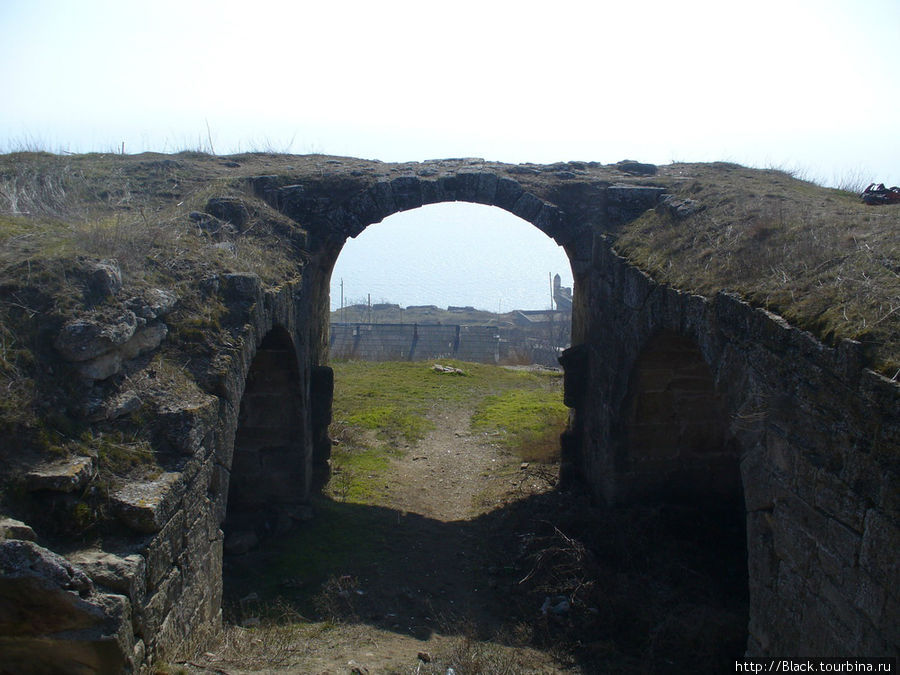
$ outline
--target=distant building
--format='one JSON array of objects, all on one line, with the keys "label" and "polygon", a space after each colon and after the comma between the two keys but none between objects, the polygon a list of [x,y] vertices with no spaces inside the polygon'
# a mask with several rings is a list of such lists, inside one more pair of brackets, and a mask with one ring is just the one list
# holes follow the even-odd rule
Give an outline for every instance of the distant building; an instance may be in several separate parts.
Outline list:
[{"label": "distant building", "polygon": [[568,287],[561,287],[561,278],[559,274],[555,274],[553,281],[553,297],[557,310],[565,312],[571,312],[572,308],[572,289]]}]

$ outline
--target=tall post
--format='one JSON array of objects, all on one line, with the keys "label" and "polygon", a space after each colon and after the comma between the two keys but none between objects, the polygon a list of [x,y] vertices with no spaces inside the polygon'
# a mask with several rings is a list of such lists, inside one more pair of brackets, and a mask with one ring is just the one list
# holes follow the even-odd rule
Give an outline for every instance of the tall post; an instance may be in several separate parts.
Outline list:
[{"label": "tall post", "polygon": [[552,314],[554,307],[554,287],[552,273],[551,271],[548,276],[550,283],[550,310]]}]

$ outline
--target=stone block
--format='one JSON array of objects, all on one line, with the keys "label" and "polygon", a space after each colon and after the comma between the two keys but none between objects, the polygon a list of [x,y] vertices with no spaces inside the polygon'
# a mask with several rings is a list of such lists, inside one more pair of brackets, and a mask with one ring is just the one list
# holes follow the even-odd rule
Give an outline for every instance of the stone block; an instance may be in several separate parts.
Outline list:
[{"label": "stone block", "polygon": [[865,501],[853,493],[850,487],[826,470],[820,470],[817,476],[815,498],[815,506],[859,533],[863,532],[866,509]]},{"label": "stone block", "polygon": [[192,482],[185,494],[184,500],[181,508],[185,516],[185,523],[191,523],[204,514],[214,511],[214,506],[209,497],[209,486],[213,473],[213,463],[209,459]]},{"label": "stone block", "polygon": [[[220,542],[222,535],[214,513],[208,511],[199,515],[185,531],[183,551],[179,557],[178,562],[186,577],[192,579],[197,578],[202,579],[210,574],[218,574],[215,568],[210,566],[210,561],[213,556],[212,550],[216,542]],[[203,581],[205,583],[213,577],[209,577]]]},{"label": "stone block", "polygon": [[474,199],[477,203],[489,205],[494,205],[499,180],[497,174],[490,172],[481,172],[477,174],[477,181]]},{"label": "stone block", "polygon": [[143,533],[154,533],[162,529],[173,515],[180,503],[184,488],[181,472],[166,472],[153,481],[141,482],[133,482],[126,485],[113,495],[112,502],[114,511],[121,521],[136,531]]},{"label": "stone block", "polygon": [[348,232],[349,236],[354,237],[361,233],[365,227],[373,223],[379,222],[383,217],[379,208],[370,192],[366,191],[355,195],[351,200],[347,208],[350,213],[360,225],[358,229],[354,227]]},{"label": "stone block", "polygon": [[443,185],[439,180],[421,180],[420,185],[422,196],[423,204],[430,204],[443,202],[447,200],[444,192]]},{"label": "stone block", "polygon": [[82,362],[94,359],[125,343],[133,336],[137,326],[137,318],[133,312],[127,310],[120,315],[109,317],[96,314],[86,318],[75,319],[65,324],[54,341],[54,345],[58,352],[66,359],[73,362]]},{"label": "stone block", "polygon": [[847,597],[852,599],[854,606],[863,612],[875,626],[879,626],[887,600],[887,594],[885,588],[880,584],[876,582],[866,573],[854,568],[846,571],[844,579],[845,591]]},{"label": "stone block", "polygon": [[530,193],[523,193],[516,201],[512,208],[513,213],[524,220],[531,222],[536,218],[541,209],[544,204],[539,198]]},{"label": "stone block", "polygon": [[524,191],[522,187],[517,181],[510,178],[502,177],[498,179],[494,200],[494,205],[511,212]]},{"label": "stone block", "polygon": [[86,550],[69,554],[68,559],[87,573],[94,583],[127,596],[135,607],[143,601],[146,591],[146,562],[143,556],[136,554],[122,556],[100,550]]},{"label": "stone block", "polygon": [[215,197],[208,200],[205,210],[211,215],[217,218],[232,224],[240,230],[244,229],[250,219],[250,214],[246,205],[242,199],[231,197]]},{"label": "stone block", "polygon": [[379,220],[398,211],[394,199],[391,184],[388,180],[379,180],[368,190],[377,208],[380,215]]},{"label": "stone block", "polygon": [[[838,655],[849,655],[853,653],[856,639],[860,632],[862,616],[854,603],[854,591],[847,592],[826,579],[822,583],[819,593],[819,602],[814,605],[818,610],[827,627],[833,635],[832,649],[836,651]],[[810,626],[810,632],[816,627]]]},{"label": "stone block", "polygon": [[7,539],[12,539],[32,541],[36,541],[36,535],[33,529],[23,522],[9,517],[0,516],[0,541]]},{"label": "stone block", "polygon": [[536,216],[533,223],[536,227],[547,235],[555,240],[557,244],[562,245],[569,243],[570,237],[573,233],[564,227],[564,219],[562,213],[555,207],[548,204],[543,204]]},{"label": "stone block", "polygon": [[778,560],[775,554],[773,534],[773,517],[771,512],[765,511],[748,512],[746,520],[748,555],[748,571],[751,589],[760,586],[772,587],[774,584],[777,573]]},{"label": "stone block", "polygon": [[895,588],[900,580],[900,530],[875,509],[870,509],[867,513],[864,532],[860,554],[860,567],[871,575],[873,579],[888,587]]},{"label": "stone block", "polygon": [[164,636],[160,635],[160,628],[176,604],[183,590],[183,580],[181,570],[177,567],[172,567],[157,589],[152,593],[136,612],[137,634],[141,636],[146,643],[156,646],[166,641]]},{"label": "stone block", "polygon": [[77,367],[78,373],[84,378],[96,381],[102,381],[107,379],[120,372],[122,368],[122,354],[118,351],[111,351],[95,358],[78,364]]},{"label": "stone block", "polygon": [[750,606],[748,626],[748,632],[752,641],[758,644],[760,653],[767,654],[777,652],[777,646],[781,632],[777,630],[777,624],[784,615],[784,609],[773,589],[767,586],[751,586],[750,593]]},{"label": "stone block", "polygon": [[227,273],[221,275],[221,292],[226,303],[254,303],[259,301],[262,289],[262,284],[258,275],[250,273]]},{"label": "stone block", "polygon": [[789,442],[784,432],[772,425],[769,425],[766,432],[765,439],[765,445],[768,458],[772,466],[782,475],[789,476],[793,474],[793,469],[796,459],[796,450]]},{"label": "stone block", "polygon": [[[885,602],[880,620],[874,622],[879,634],[896,654],[900,649],[900,599],[897,595],[896,587],[893,587],[893,594],[887,593]],[[886,653],[879,651],[878,653]]]},{"label": "stone block", "polygon": [[83,488],[96,474],[96,459],[92,457],[70,457],[65,459],[41,465],[28,472],[25,477],[26,488],[31,491],[46,490],[56,492],[70,493]]},{"label": "stone block", "polygon": [[740,459],[740,470],[744,496],[745,507],[748,513],[769,509],[773,508],[776,489],[775,477],[771,475],[771,468],[768,463],[765,450],[761,447],[748,449]]},{"label": "stone block", "polygon": [[846,561],[842,560],[834,553],[829,549],[819,546],[817,550],[818,564],[818,570],[827,577],[834,583],[838,585],[843,585],[849,569],[847,565]]},{"label": "stone block", "polygon": [[132,638],[130,604],[124,596],[99,593],[84,572],[59,556],[31,542],[9,540],[0,542],[0,652],[3,656],[0,668],[11,673],[64,672],[123,672],[129,663],[133,647]]},{"label": "stone block", "polygon": [[138,331],[125,343],[120,348],[121,357],[125,360],[132,359],[140,355],[157,349],[168,334],[168,327],[163,322],[157,322],[149,325]]},{"label": "stone block", "polygon": [[150,540],[143,552],[146,561],[147,571],[147,592],[154,592],[162,581],[170,572],[173,565],[183,549],[183,530],[185,521],[183,512],[178,511],[159,533]]},{"label": "stone block", "polygon": [[[783,559],[779,563],[776,581],[776,589],[780,599],[796,609],[797,614],[801,615],[801,609],[810,595],[805,585],[808,575],[805,571]],[[777,545],[777,534],[776,536],[776,547]]]},{"label": "stone block", "polygon": [[180,453],[186,455],[196,455],[211,438],[218,421],[220,402],[217,397],[197,392],[193,397],[169,403],[160,407],[157,413],[158,425],[161,431],[161,440]]},{"label": "stone block", "polygon": [[778,558],[788,563],[802,574],[808,574],[816,554],[816,542],[798,523],[795,515],[787,511],[776,500],[773,522],[773,533],[774,549]]},{"label": "stone block", "polygon": [[850,567],[856,566],[862,539],[862,535],[833,519],[829,519],[827,525],[827,535],[818,539],[819,545],[829,551],[836,556],[843,566]]}]

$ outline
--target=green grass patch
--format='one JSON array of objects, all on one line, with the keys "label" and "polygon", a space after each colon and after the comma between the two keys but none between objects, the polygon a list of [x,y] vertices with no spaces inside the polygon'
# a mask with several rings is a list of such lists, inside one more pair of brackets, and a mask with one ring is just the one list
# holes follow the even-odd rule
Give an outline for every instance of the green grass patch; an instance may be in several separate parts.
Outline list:
[{"label": "green grass patch", "polygon": [[390,458],[398,456],[417,443],[434,425],[428,416],[431,411],[467,406],[476,411],[478,422],[472,426],[479,431],[498,432],[504,445],[527,461],[553,462],[558,455],[559,436],[565,425],[567,410],[562,402],[562,375],[555,371],[516,370],[491,365],[446,360],[439,363],[463,370],[466,377],[434,371],[432,362],[334,362],[335,384],[331,437],[337,441],[332,451],[332,478],[324,492],[337,501],[364,504],[377,503],[382,491],[383,477],[390,467]]},{"label": "green grass patch", "polygon": [[305,523],[298,532],[273,542],[269,561],[262,567],[254,566],[251,561],[247,569],[240,568],[242,560],[234,559],[234,575],[229,581],[229,596],[236,598],[255,591],[263,601],[272,601],[289,594],[293,603],[304,616],[311,617],[317,614],[316,597],[324,583],[332,576],[342,576],[378,563],[385,558],[392,545],[390,535],[392,524],[396,525],[397,512],[384,508],[337,502],[326,497],[315,500],[316,517]]},{"label": "green grass patch", "polygon": [[569,410],[563,405],[561,391],[541,388],[512,390],[485,398],[478,407],[472,417],[472,429],[478,431],[499,432],[500,443],[526,460],[550,462],[558,458],[560,433],[564,430]]},{"label": "green grass patch", "polygon": [[433,426],[429,421],[416,412],[414,405],[407,409],[402,409],[406,406],[392,405],[377,406],[351,414],[347,418],[347,424],[365,429],[377,430],[380,437],[393,440],[401,438],[409,444],[413,444],[423,437],[426,432]]},{"label": "green grass patch", "polygon": [[332,477],[325,489],[326,495],[342,502],[349,502],[361,504],[372,504],[378,502],[378,498],[383,494],[382,485],[378,479],[386,473],[390,466],[390,457],[400,454],[389,446],[381,445],[370,448],[361,443],[351,446],[343,445],[332,452]]}]

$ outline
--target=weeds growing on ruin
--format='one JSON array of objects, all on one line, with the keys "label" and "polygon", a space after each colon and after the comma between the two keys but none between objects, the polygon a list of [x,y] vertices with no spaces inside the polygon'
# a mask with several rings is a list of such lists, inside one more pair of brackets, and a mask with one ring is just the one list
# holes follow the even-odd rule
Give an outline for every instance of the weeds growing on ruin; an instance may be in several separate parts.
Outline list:
[{"label": "weeds growing on ruin", "polygon": [[629,260],[658,279],[680,289],[710,296],[722,289],[736,292],[752,303],[776,313],[828,343],[847,337],[861,342],[867,362],[886,376],[893,377],[900,367],[900,244],[896,235],[900,221],[900,210],[892,207],[878,208],[862,204],[854,192],[822,188],[777,170],[760,171],[720,163],[708,165],[673,165],[664,168],[664,175],[678,179],[671,188],[676,197],[694,199],[705,208],[680,221],[659,210],[651,211],[624,227],[615,245]]}]

